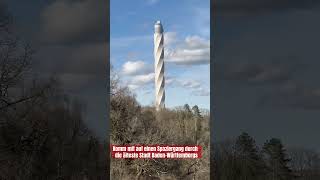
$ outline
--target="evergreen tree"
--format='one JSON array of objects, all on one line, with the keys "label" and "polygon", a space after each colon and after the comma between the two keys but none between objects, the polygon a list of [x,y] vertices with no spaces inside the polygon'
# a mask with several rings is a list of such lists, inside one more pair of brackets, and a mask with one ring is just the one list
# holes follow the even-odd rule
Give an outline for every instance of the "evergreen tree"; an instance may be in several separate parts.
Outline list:
[{"label": "evergreen tree", "polygon": [[292,174],[288,164],[291,160],[286,158],[286,151],[283,146],[280,140],[275,138],[272,138],[272,139],[266,142],[263,147],[263,152],[265,156],[266,165],[267,165],[269,179],[278,180],[288,180],[292,179]]},{"label": "evergreen tree", "polygon": [[192,107],[193,115],[194,122],[195,132],[195,139],[196,143],[197,143],[199,136],[199,132],[200,132],[202,128],[201,125],[201,121],[202,117],[199,109],[197,105],[196,105]]},{"label": "evergreen tree", "polygon": [[236,157],[237,155],[238,169],[239,175],[238,179],[245,179],[243,180],[252,179],[258,179],[263,174],[264,164],[263,160],[262,159],[260,155],[259,157],[259,152],[257,147],[253,138],[249,136],[249,134],[245,132],[243,132],[236,140],[235,145]]},{"label": "evergreen tree", "polygon": [[185,104],[184,106],[184,110],[188,113],[191,113],[190,106],[187,104]]},{"label": "evergreen tree", "polygon": [[197,105],[196,105],[192,107],[193,114],[198,118],[202,118],[201,113]]},{"label": "evergreen tree", "polygon": [[184,119],[190,119],[188,118],[192,117],[192,112],[190,106],[187,104],[185,104],[183,108],[184,109],[183,118]]}]

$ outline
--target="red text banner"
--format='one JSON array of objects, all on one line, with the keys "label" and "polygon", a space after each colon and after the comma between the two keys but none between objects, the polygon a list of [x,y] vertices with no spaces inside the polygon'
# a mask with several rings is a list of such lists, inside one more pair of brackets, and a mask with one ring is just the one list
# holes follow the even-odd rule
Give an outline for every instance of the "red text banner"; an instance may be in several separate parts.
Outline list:
[{"label": "red text banner", "polygon": [[201,146],[195,145],[111,145],[111,154],[112,158],[119,159],[194,159],[201,158],[201,150],[202,150]]}]

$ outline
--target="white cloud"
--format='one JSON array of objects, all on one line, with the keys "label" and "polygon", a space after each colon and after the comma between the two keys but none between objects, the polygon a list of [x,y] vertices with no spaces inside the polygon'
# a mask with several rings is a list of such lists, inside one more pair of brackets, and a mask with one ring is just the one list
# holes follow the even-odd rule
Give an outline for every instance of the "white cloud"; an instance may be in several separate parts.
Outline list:
[{"label": "white cloud", "polygon": [[177,42],[177,33],[175,32],[165,32],[164,35],[164,44],[165,46],[169,46],[176,42]]},{"label": "white cloud", "polygon": [[209,89],[205,89],[202,87],[198,87],[200,88],[196,88],[196,89],[192,91],[192,94],[196,96],[210,96],[210,92]]},{"label": "white cloud", "polygon": [[[190,79],[179,79],[175,77],[167,76],[165,80],[166,86],[167,87],[177,88],[178,87],[182,88],[190,92],[190,95],[197,96],[209,96],[210,92],[208,88],[205,88],[200,80]],[[152,90],[151,86],[154,82],[154,73],[150,73],[148,74],[138,75],[131,77],[131,78],[128,82],[128,86],[131,90],[135,91],[139,89],[139,90],[148,91]]]},{"label": "white cloud", "polygon": [[201,49],[210,48],[210,41],[200,37],[201,36],[189,36],[185,38],[186,47],[184,48],[197,49]]},{"label": "white cloud", "polygon": [[134,76],[130,79],[128,83],[128,87],[133,90],[139,89],[145,87],[147,85],[152,84],[150,83],[154,82],[154,73],[150,73],[148,74],[138,75]]},{"label": "white cloud", "polygon": [[[177,33],[173,32],[166,32],[165,35],[165,61],[170,63],[174,63],[180,65],[191,65],[210,64],[210,41],[202,37],[198,36],[188,36],[182,40],[177,39]],[[122,73],[126,75],[132,75],[127,77],[127,83],[129,88],[135,91],[140,90],[146,91],[150,91],[151,86],[154,82],[154,76],[153,69],[151,65],[147,64],[143,61],[129,61],[122,65]],[[200,80],[192,79],[181,79],[174,77],[170,76],[166,76],[165,81],[167,87],[178,88],[176,87],[182,88],[190,92],[190,95],[197,96],[209,96],[210,92]]]},{"label": "white cloud", "polygon": [[200,88],[201,86],[200,82],[195,80],[183,80],[179,82],[181,83],[181,85],[186,88],[191,89]]},{"label": "white cloud", "polygon": [[133,83],[131,84],[141,85],[145,85],[154,81],[154,73],[148,73],[150,74],[138,75],[133,77],[131,82]]},{"label": "white cloud", "polygon": [[151,67],[145,64],[145,62],[141,61],[128,61],[124,64],[123,64],[121,72],[123,73],[121,74],[128,75],[136,75],[150,72],[152,71]]},{"label": "white cloud", "polygon": [[210,41],[205,39],[198,36],[187,36],[184,41],[179,43],[178,44],[176,48],[172,48],[168,47],[165,50],[165,61],[174,63],[178,65],[192,65],[209,64],[210,62]]},{"label": "white cloud", "polygon": [[186,80],[178,80],[178,82],[182,87],[187,89],[187,90],[191,91],[191,94],[195,96],[209,96],[210,94],[210,92],[208,88],[204,88],[202,82],[198,80],[192,79],[188,79]]},{"label": "white cloud", "polygon": [[133,84],[129,84],[128,87],[129,89],[134,90],[138,89],[140,86],[138,85]]},{"label": "white cloud", "polygon": [[179,79],[172,77],[170,77],[166,79],[166,85],[168,85],[172,87],[181,87],[191,92],[191,95],[198,96],[209,96],[210,94],[209,88],[204,88],[202,82],[198,80],[192,79]]},{"label": "white cloud", "polygon": [[166,77],[165,80],[165,84],[168,86],[172,85],[175,81],[176,83],[176,79],[171,77]]}]

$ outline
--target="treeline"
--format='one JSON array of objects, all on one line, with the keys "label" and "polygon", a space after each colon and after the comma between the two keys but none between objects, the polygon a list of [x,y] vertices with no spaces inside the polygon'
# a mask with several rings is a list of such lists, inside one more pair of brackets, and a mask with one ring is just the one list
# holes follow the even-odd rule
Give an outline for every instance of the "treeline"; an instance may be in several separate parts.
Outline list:
[{"label": "treeline", "polygon": [[299,148],[286,149],[280,139],[274,138],[268,140],[260,147],[257,146],[254,139],[244,132],[234,140],[229,140],[213,144],[213,151],[212,164],[214,170],[213,174],[215,180],[320,180],[320,155],[315,151]]},{"label": "treeline", "polygon": [[32,59],[34,52],[30,46],[18,39],[14,31],[14,26],[13,19],[1,2],[0,5],[0,180],[43,180],[72,179],[76,180],[85,179],[106,179],[107,173],[106,148],[86,126],[83,122],[85,109],[84,104],[75,99],[70,97],[64,93],[63,89],[58,80],[54,78],[48,79],[41,79],[34,76],[32,72]]},{"label": "treeline", "polygon": [[197,144],[203,146],[203,158],[199,159],[184,160],[162,159],[137,159],[133,160],[127,159],[111,159],[111,179],[131,180],[132,179],[187,179],[209,179],[209,150],[210,144],[209,118],[209,114],[203,112],[196,106],[190,107],[187,104],[182,107],[171,109],[165,109],[157,113],[154,107],[143,107],[137,102],[135,97],[128,88],[121,86],[118,78],[115,72],[112,72],[111,81],[111,95],[110,110],[111,132],[110,143],[119,145],[138,144],[169,144],[192,145]]}]

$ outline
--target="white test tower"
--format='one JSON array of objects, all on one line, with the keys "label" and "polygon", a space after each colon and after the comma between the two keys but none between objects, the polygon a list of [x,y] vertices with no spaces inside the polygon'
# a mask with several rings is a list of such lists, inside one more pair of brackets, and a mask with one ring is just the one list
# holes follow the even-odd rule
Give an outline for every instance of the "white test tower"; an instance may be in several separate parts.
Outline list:
[{"label": "white test tower", "polygon": [[164,40],[163,29],[162,25],[160,21],[157,21],[154,26],[155,30],[154,35],[154,48],[155,68],[155,102],[156,110],[158,111],[161,109],[165,108],[165,88],[164,68]]}]

